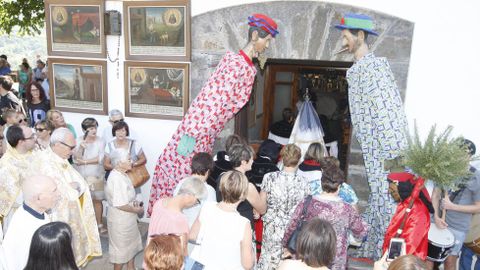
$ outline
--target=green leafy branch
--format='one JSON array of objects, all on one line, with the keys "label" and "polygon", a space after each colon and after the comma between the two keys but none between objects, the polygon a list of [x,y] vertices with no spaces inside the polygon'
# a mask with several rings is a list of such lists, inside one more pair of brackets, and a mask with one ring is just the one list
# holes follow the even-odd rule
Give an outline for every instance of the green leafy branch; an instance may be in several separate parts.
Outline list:
[{"label": "green leafy branch", "polygon": [[455,138],[450,138],[453,127],[449,126],[444,131],[437,135],[436,132],[436,125],[432,126],[426,140],[422,144],[418,131],[416,123],[415,124],[413,136],[409,135],[407,137],[409,146],[403,152],[405,165],[413,170],[417,174],[423,178],[432,180],[441,188],[446,190],[455,188],[460,182],[465,180],[470,175],[469,168],[469,163],[471,159],[466,147],[463,143],[463,139],[459,137]]},{"label": "green leafy branch", "polygon": [[17,31],[20,36],[40,34],[42,29],[44,28],[45,16],[45,8],[43,0],[0,0],[0,34],[6,34],[10,35],[13,31]]}]

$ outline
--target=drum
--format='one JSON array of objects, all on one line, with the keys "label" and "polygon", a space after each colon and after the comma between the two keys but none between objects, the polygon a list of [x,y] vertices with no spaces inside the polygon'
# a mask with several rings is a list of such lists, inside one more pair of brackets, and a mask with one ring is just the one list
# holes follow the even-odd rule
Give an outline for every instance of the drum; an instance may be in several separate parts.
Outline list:
[{"label": "drum", "polygon": [[447,229],[440,229],[434,224],[436,223],[431,223],[430,228],[428,235],[428,252],[427,259],[434,262],[443,262],[449,254],[451,249],[454,245],[455,239],[454,235]]}]

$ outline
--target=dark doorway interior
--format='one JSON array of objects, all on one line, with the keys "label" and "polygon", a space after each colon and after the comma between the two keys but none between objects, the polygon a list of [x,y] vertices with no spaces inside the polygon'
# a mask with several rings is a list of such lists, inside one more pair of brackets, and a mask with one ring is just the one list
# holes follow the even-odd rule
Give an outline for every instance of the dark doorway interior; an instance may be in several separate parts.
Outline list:
[{"label": "dark doorway interior", "polygon": [[264,71],[259,71],[256,83],[250,101],[238,116],[236,123],[236,133],[247,137],[251,145],[255,145],[267,138],[270,127],[273,123],[282,119],[282,110],[288,106],[297,112],[305,94],[307,88],[322,123],[325,135],[324,139],[326,143],[337,141],[338,149],[338,156],[343,170],[347,173],[348,155],[351,133],[350,115],[348,109],[348,86],[345,78],[347,69],[351,66],[352,62],[308,61],[276,59],[269,59]]}]

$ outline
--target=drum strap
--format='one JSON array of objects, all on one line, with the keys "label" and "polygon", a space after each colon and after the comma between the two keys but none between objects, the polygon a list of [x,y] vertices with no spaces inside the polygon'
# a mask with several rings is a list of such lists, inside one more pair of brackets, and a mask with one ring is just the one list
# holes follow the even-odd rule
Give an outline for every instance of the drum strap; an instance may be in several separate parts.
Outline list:
[{"label": "drum strap", "polygon": [[406,209],[401,223],[399,228],[397,230],[397,234],[396,232],[395,238],[399,238],[401,235],[403,231],[403,228],[405,224],[406,220],[408,216],[411,211],[411,209],[413,205],[414,199],[412,198],[410,202],[408,207]]},{"label": "drum strap", "polygon": [[[399,238],[401,235],[403,231],[403,229],[405,225],[406,220],[409,214],[410,213],[413,206],[414,202],[416,198],[414,198],[410,197],[410,201],[408,206],[405,211],[402,221],[399,228],[397,230],[397,234],[396,232],[395,238]],[[423,188],[423,184],[422,187],[420,188]]]}]

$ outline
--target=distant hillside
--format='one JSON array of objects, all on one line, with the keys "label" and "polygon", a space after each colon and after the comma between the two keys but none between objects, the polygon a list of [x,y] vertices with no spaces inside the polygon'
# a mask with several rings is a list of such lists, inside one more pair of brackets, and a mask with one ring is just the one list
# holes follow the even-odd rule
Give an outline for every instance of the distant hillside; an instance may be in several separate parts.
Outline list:
[{"label": "distant hillside", "polygon": [[35,67],[35,63],[38,54],[42,60],[45,61],[47,57],[47,42],[45,32],[43,30],[41,35],[33,36],[20,36],[15,33],[9,36],[6,35],[2,36],[0,34],[0,54],[6,54],[12,70],[17,70],[19,65],[21,64],[23,58],[28,58],[29,64]]}]

